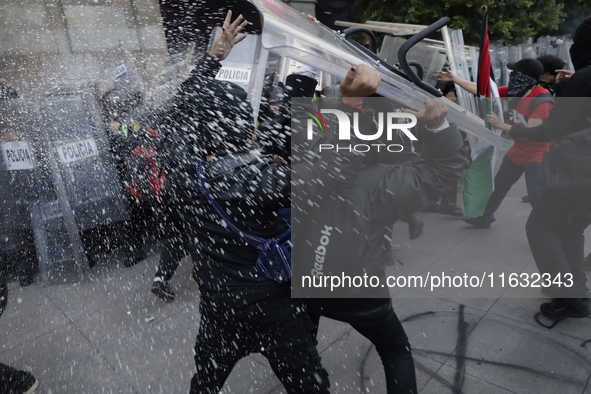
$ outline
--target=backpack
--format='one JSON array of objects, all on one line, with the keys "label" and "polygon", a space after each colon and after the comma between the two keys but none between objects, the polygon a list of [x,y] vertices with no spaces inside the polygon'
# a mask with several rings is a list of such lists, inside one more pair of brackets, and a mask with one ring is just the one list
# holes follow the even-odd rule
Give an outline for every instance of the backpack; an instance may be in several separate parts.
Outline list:
[{"label": "backpack", "polygon": [[[292,172],[292,195],[293,277],[298,279],[292,281],[292,297],[358,297],[363,288],[363,296],[376,295],[366,283],[360,284],[358,279],[368,275],[379,274],[370,260],[375,254],[374,245],[370,241],[371,224],[370,219],[371,198],[369,192],[373,187],[393,166],[378,165],[372,173],[372,180],[360,179],[352,187],[340,188],[332,184],[325,174],[315,166],[296,166]],[[337,281],[344,287],[330,288],[331,281]],[[322,277],[333,277],[326,280]],[[325,280],[329,281],[327,286]]]},{"label": "backpack", "polygon": [[[269,278],[278,282],[285,282],[291,280],[291,227],[286,231],[274,238],[268,239],[241,230],[238,225],[220,206],[211,195],[209,188],[205,181],[205,175],[202,161],[200,157],[197,160],[197,174],[198,184],[201,191],[218,215],[225,223],[230,230],[239,236],[241,240],[257,249],[260,254],[255,264],[255,269]],[[289,224],[290,218],[290,211],[285,209],[278,212]]]},{"label": "backpack", "polygon": [[589,128],[558,138],[550,143],[550,147],[548,152],[544,152],[542,164],[545,188],[551,191],[560,192],[591,191],[591,129]]}]

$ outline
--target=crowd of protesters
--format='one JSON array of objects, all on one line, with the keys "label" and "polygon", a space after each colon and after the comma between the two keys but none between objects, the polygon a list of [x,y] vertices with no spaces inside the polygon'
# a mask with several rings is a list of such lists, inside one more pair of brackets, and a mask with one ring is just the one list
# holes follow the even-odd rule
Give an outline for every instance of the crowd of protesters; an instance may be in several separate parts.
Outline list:
[{"label": "crowd of protesters", "polygon": [[[229,227],[210,202],[212,198],[225,207],[226,214],[241,228],[259,237],[272,238],[284,234],[289,224],[276,212],[290,207],[291,171],[306,160],[296,161],[290,150],[291,140],[304,131],[291,128],[292,109],[289,99],[315,96],[317,82],[307,69],[288,76],[284,84],[265,87],[260,115],[256,121],[247,93],[240,86],[215,79],[223,61],[245,37],[246,19],[229,11],[211,48],[181,86],[168,107],[139,122],[131,118],[131,109],[141,101],[126,92],[113,89],[101,94],[102,115],[112,137],[112,148],[130,200],[136,207],[129,224],[135,239],[125,265],[131,266],[138,262],[147,219],[159,223],[157,236],[163,247],[151,292],[165,301],[176,299],[169,282],[184,255],[192,255],[194,279],[199,283],[201,319],[195,347],[196,372],[191,381],[191,393],[218,393],[238,360],[253,352],[263,353],[288,393],[329,393],[330,379],[318,355],[316,337],[320,316],[347,322],[375,345],[384,367],[388,393],[418,393],[411,348],[388,293],[373,299],[353,298],[345,304],[340,300],[291,298],[291,283],[276,281],[256,269],[260,252]],[[583,98],[591,96],[591,17],[578,27],[570,52],[575,71],[564,70],[564,60],[549,56],[521,60],[507,66],[512,70],[508,86],[498,88],[501,97],[512,98],[509,124],[493,113],[485,119],[516,141],[504,158],[494,180],[495,187],[481,216],[462,219],[471,226],[490,229],[496,212],[510,189],[525,172],[528,200],[533,209],[526,226],[529,245],[540,273],[571,273],[575,284],[571,289],[550,287],[546,290],[553,300],[540,306],[541,314],[553,320],[591,316],[584,266],[584,230],[591,222],[591,194],[588,183],[562,192],[545,189],[543,162],[553,140],[591,128],[591,120],[587,117],[589,101],[555,101],[554,97]],[[407,111],[418,118],[421,138],[420,156],[414,153],[404,163],[391,157],[370,157],[352,153],[342,161],[356,167],[341,167],[338,174],[331,173],[330,156],[320,156],[312,164],[317,168],[328,168],[327,180],[341,186],[376,176],[369,194],[376,208],[369,209],[370,237],[384,239],[393,221],[407,221],[411,239],[421,235],[423,223],[415,213],[429,211],[462,217],[457,201],[458,185],[469,164],[468,145],[463,134],[446,119],[447,107],[441,100],[428,99],[422,112]],[[363,98],[374,96],[382,80],[374,68],[363,64],[352,68],[339,85],[339,110],[358,117],[360,128],[372,126],[372,113],[363,108]],[[161,153],[147,160],[161,171],[162,184],[150,179],[150,187],[142,188],[142,179],[129,178],[134,163],[127,160],[141,144],[132,137],[141,131]],[[0,386],[6,393],[29,393],[38,385],[32,375],[0,365]],[[445,70],[441,72],[439,86],[447,98],[454,99],[456,85],[476,95],[476,85]],[[384,276],[389,260],[377,252],[374,256],[377,276]],[[0,314],[8,299],[4,280],[0,284]],[[2,78],[3,96],[16,97]],[[308,144],[305,150],[312,151],[315,143]],[[323,141],[337,137],[328,135]]]},{"label": "crowd of protesters", "polygon": [[[573,279],[573,287],[551,286],[543,289],[544,293],[552,297],[552,301],[541,305],[540,310],[543,315],[555,321],[571,317],[580,318],[591,315],[585,270],[590,268],[589,257],[584,258],[584,239],[583,232],[591,222],[591,206],[589,198],[589,185],[579,179],[578,183],[557,190],[550,185],[554,162],[549,164],[552,157],[548,154],[551,142],[574,133],[585,133],[591,125],[589,118],[585,115],[589,110],[591,87],[590,69],[591,59],[591,18],[587,18],[577,29],[570,52],[575,72],[564,69],[565,62],[557,57],[546,55],[536,59],[526,58],[508,66],[511,72],[508,86],[497,89],[501,97],[510,97],[510,123],[505,123],[494,113],[487,115],[486,120],[494,127],[499,128],[515,142],[505,156],[494,179],[494,189],[481,216],[463,218],[464,222],[479,228],[490,228],[495,219],[494,214],[511,188],[524,173],[528,193],[522,200],[530,203],[533,209],[526,225],[528,241],[536,264],[540,274],[560,275],[571,274]],[[476,83],[458,78],[449,71],[443,71],[440,76],[440,80],[453,82],[470,93],[477,95]],[[572,162],[578,160],[573,157],[558,165],[569,166],[576,175],[585,178],[586,161]],[[585,146],[584,142],[581,146],[583,158]],[[547,160],[545,169],[542,163]]]}]

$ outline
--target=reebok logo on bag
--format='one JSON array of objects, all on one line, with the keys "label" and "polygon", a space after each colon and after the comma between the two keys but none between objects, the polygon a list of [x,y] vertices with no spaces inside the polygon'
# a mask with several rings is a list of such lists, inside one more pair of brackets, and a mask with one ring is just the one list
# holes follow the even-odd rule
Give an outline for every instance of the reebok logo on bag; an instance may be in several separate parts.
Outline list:
[{"label": "reebok logo on bag", "polygon": [[320,245],[316,248],[315,253],[315,258],[314,267],[311,271],[312,275],[318,276],[322,275],[322,271],[324,267],[324,263],[326,254],[326,247],[330,242],[330,238],[331,232],[334,228],[325,225],[323,230],[321,230]]}]

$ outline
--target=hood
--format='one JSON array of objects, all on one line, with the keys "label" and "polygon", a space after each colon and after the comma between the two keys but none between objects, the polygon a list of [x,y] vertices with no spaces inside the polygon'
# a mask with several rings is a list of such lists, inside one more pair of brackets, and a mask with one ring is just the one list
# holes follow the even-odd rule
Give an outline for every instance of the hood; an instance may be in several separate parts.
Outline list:
[{"label": "hood", "polygon": [[587,17],[577,28],[573,40],[573,44],[569,51],[573,65],[576,71],[591,64],[591,17]]}]

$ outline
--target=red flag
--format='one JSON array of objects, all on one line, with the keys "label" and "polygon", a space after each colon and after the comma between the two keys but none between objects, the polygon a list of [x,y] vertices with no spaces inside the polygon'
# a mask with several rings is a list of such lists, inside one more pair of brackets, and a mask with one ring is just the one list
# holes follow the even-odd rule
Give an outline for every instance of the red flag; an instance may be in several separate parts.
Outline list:
[{"label": "red flag", "polygon": [[483,5],[483,15],[481,33],[480,52],[478,68],[478,72],[477,89],[480,97],[485,97],[490,98],[491,96],[490,73],[491,67],[491,61],[489,49],[488,22],[487,7]]}]

